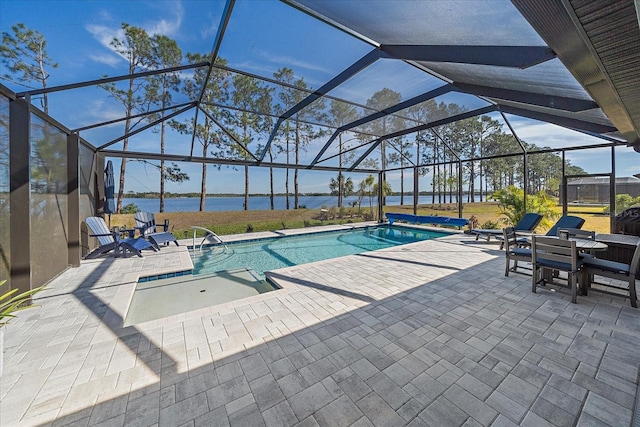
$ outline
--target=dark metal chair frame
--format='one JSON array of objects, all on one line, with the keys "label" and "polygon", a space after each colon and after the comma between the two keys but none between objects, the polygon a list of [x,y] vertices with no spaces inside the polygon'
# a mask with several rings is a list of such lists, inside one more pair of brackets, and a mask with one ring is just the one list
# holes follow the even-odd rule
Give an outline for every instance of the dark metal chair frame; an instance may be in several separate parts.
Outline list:
[{"label": "dark metal chair frame", "polygon": [[[518,238],[514,227],[507,227],[503,229],[503,240],[505,247],[505,255],[506,261],[505,272],[505,276],[509,276],[509,271],[517,272],[518,265],[518,261],[531,262],[532,260],[532,253],[531,249],[521,247],[521,246],[518,242]],[[513,267],[510,269],[511,261],[513,261]]]},{"label": "dark metal chair frame", "polygon": [[545,269],[556,271],[565,271],[568,275],[568,283],[571,290],[571,299],[572,303],[577,303],[577,299],[578,277],[582,262],[578,254],[575,241],[560,239],[556,237],[533,235],[531,241],[533,278],[532,276],[532,292],[536,293],[538,284],[552,281],[553,275],[545,274],[540,275],[540,272]]},{"label": "dark metal chair frame", "polygon": [[[627,264],[619,262],[591,257],[583,259],[583,267],[581,273],[581,282],[587,285],[582,287],[582,292],[585,296],[593,280],[593,275],[597,275],[623,281],[628,283],[627,289],[630,301],[632,307],[637,308],[637,297],[635,284],[636,278],[639,272],[640,262],[640,242],[637,243],[631,263]],[[616,285],[612,287],[618,288]]]}]

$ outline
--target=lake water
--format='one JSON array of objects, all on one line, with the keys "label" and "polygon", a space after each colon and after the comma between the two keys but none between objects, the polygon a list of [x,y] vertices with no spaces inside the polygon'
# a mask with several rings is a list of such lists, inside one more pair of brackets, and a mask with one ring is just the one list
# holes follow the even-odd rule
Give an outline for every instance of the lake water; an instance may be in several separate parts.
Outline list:
[{"label": "lake water", "polygon": [[[205,211],[236,211],[243,210],[244,196],[230,197],[211,196],[206,198]],[[199,198],[183,198],[165,198],[165,212],[191,212],[199,210]],[[299,196],[299,204],[309,209],[319,209],[323,207],[337,206],[337,196]],[[133,198],[124,198],[124,205],[131,203],[135,204],[142,212],[159,212],[159,199]],[[270,210],[270,196],[250,196],[249,201],[249,210]],[[286,210],[286,196],[274,196],[274,206],[276,210]],[[400,196],[387,196],[386,206],[400,205]],[[419,196],[419,204],[430,204],[432,200],[432,195]],[[351,196],[343,199],[343,205],[348,207],[353,202],[358,200],[357,196]],[[413,202],[413,196],[404,196],[404,203],[410,206]],[[369,201],[366,197],[361,204],[363,208],[369,206]],[[293,196],[289,196],[290,207],[293,208]],[[372,204],[377,205],[375,197]],[[455,195],[452,200],[456,201]],[[449,200],[447,196],[446,203]]]}]

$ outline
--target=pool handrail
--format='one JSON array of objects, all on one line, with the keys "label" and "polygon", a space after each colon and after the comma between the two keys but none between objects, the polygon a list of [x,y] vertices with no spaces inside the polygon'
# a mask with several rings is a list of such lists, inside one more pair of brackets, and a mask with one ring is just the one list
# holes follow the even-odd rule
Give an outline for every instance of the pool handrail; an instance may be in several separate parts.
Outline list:
[{"label": "pool handrail", "polygon": [[198,230],[205,232],[205,236],[199,245],[201,251],[204,242],[210,237],[214,237],[218,242],[224,246],[225,250],[228,248],[225,242],[214,232],[206,228],[198,226],[191,226],[191,229],[193,229],[193,249],[196,249],[195,241],[196,237],[196,234]]}]

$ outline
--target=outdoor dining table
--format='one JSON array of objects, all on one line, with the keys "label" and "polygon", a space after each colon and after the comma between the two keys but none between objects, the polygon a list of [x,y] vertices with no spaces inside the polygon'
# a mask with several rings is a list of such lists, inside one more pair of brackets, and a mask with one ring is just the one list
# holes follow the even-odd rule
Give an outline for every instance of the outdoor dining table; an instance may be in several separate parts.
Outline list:
[{"label": "outdoor dining table", "polygon": [[608,249],[608,245],[606,243],[595,240],[582,239],[576,238],[570,238],[568,239],[576,242],[576,249],[580,252],[585,252],[590,254],[594,254],[595,252],[604,251]]},{"label": "outdoor dining table", "polygon": [[[585,239],[575,238],[570,238],[567,240],[575,241],[578,252],[585,252],[591,254],[600,251],[604,251],[608,249],[608,244],[602,241]],[[526,235],[526,240],[530,243],[532,239],[532,235]],[[553,238],[560,238],[558,237],[552,237]]]}]

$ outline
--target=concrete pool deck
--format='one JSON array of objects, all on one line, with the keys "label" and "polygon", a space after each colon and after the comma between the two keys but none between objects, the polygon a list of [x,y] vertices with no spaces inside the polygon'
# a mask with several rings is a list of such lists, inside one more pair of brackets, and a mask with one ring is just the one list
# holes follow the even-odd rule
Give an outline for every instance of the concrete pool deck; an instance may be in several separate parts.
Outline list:
[{"label": "concrete pool deck", "polygon": [[640,310],[631,308],[627,299],[594,292],[571,305],[568,291],[531,291],[531,276],[522,273],[504,277],[504,255],[497,247],[460,233],[443,238],[277,270],[269,274],[283,290],[127,327],[122,324],[138,276],[186,269],[191,262],[185,247],[170,246],[140,258],[104,258],[87,261],[57,277],[35,302],[41,306],[22,312],[4,331],[5,362],[0,384],[0,425],[239,425],[243,426],[384,425],[629,425],[633,417],[640,360]]}]

